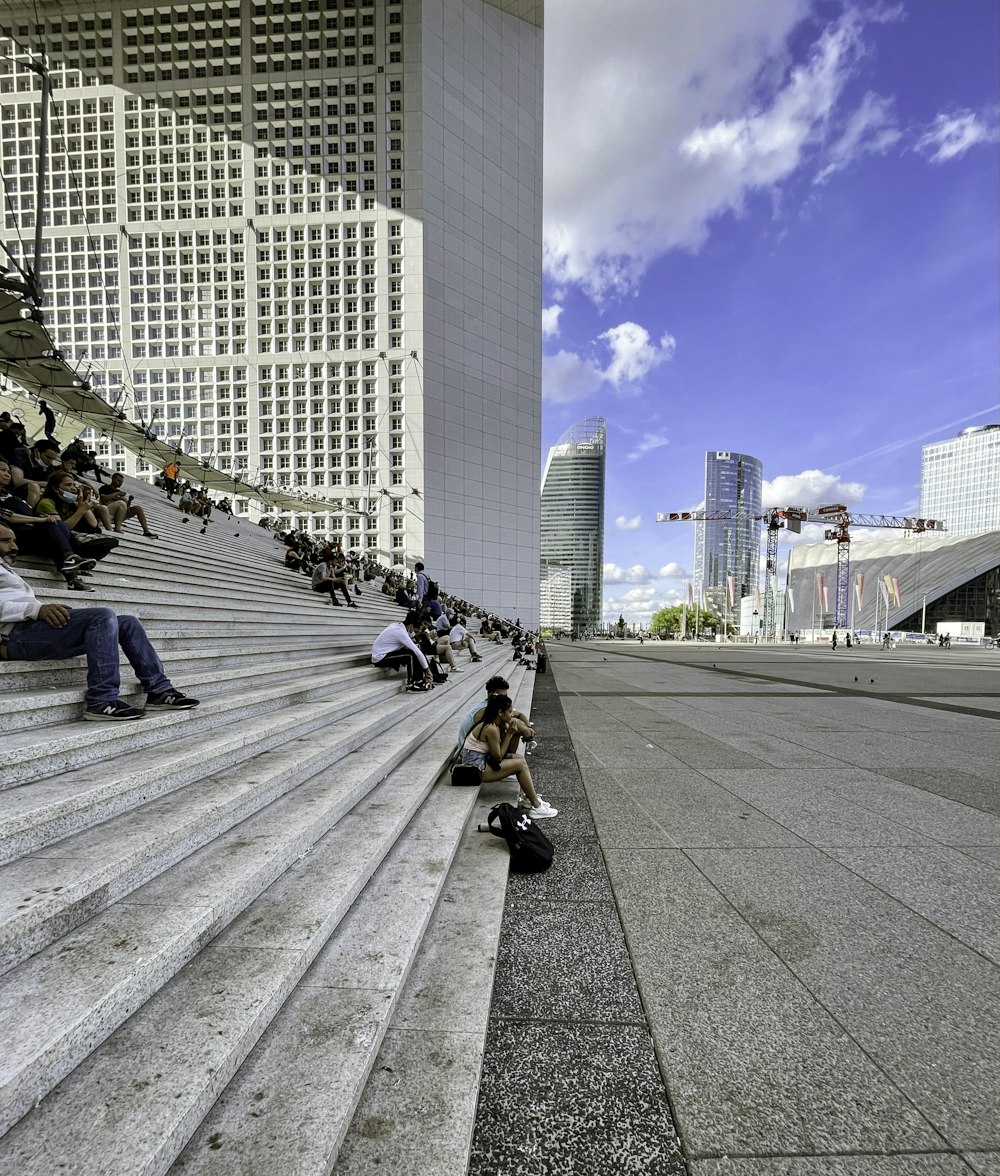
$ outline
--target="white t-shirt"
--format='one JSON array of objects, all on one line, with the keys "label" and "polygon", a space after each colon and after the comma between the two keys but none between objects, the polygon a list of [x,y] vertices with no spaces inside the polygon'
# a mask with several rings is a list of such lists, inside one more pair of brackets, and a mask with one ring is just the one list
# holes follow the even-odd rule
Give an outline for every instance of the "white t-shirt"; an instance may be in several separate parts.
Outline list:
[{"label": "white t-shirt", "polygon": [[467,629],[461,625],[454,625],[448,635],[452,644],[461,644],[468,635]]}]

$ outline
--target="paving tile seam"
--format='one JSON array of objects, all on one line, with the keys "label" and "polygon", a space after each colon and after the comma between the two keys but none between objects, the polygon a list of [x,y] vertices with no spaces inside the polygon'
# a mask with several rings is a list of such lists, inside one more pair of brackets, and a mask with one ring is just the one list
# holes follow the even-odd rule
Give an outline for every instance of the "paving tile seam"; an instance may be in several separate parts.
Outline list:
[{"label": "paving tile seam", "polygon": [[[784,1151],[722,1151],[717,1149],[698,1151],[689,1158],[696,1161],[711,1159],[745,1160],[774,1159],[827,1159],[884,1157],[895,1158],[948,1155],[953,1156],[964,1162],[963,1152],[951,1147],[937,1148],[928,1147],[919,1149],[892,1150],[855,1149],[840,1151],[819,1150],[806,1152]],[[987,1150],[986,1154],[1000,1154]]]},{"label": "paving tile seam", "polygon": [[[585,1028],[603,1032],[611,1028],[627,1028],[639,1031],[645,1036],[652,1054],[652,1061],[659,1076],[664,1101],[685,1168],[687,1154],[676,1108],[667,1082],[648,1010],[642,993],[618,904],[607,868],[607,863],[598,835],[577,840],[594,843],[599,851],[609,898],[596,900],[577,900],[576,905],[610,908],[620,931],[631,971],[630,981],[642,1013],[641,1018],[583,1018],[571,1020],[565,1017],[541,1019],[494,1014],[495,996],[491,997],[491,1005],[488,1020],[491,1025],[513,1025]],[[575,741],[564,713],[560,690],[553,674],[546,679],[544,690],[535,694],[533,711],[536,719],[541,715],[552,724],[548,732],[565,740],[583,786],[583,800],[592,824],[596,828],[577,754]],[[514,895],[508,885],[501,924],[506,923]],[[482,1073],[486,1073],[490,1046],[488,1037],[483,1050]],[[548,899],[550,907],[568,906],[568,899]],[[474,1126],[472,1140],[472,1155],[476,1149],[476,1131]],[[587,1168],[574,1166],[574,1171],[586,1172]],[[482,1104],[483,1088],[480,1084],[479,1099]],[[478,1124],[480,1109],[477,1105],[476,1120]]]},{"label": "paving tile seam", "polygon": [[[696,764],[688,764],[677,755],[670,745],[665,745],[661,742],[656,742],[656,737],[639,730],[631,725],[620,716],[614,715],[609,711],[602,712],[614,718],[617,729],[626,728],[633,732],[637,737],[646,741],[648,745],[658,749],[666,754],[671,755],[685,763],[687,768],[692,771],[696,772],[700,775],[704,775],[704,770]],[[849,769],[856,769],[859,765],[849,760],[844,760],[838,759],[832,755],[827,756],[834,762],[828,767],[812,767],[805,770],[812,772],[819,772],[826,771],[835,772],[844,770],[845,767]],[[990,810],[978,808],[963,801],[955,800],[949,797],[951,803],[964,807],[975,813],[980,813],[987,812]],[[702,732],[698,728],[688,727],[688,724],[678,723],[682,726],[697,733],[703,737],[720,743],[725,747],[730,747],[732,746]],[[781,738],[791,746],[800,748],[804,751],[814,751],[814,749],[803,743],[799,743],[785,736],[781,736]],[[868,808],[857,800],[852,798],[845,798],[853,805],[865,811],[871,812],[878,816],[883,816],[876,810]],[[934,792],[917,784],[906,781],[896,781],[899,782],[905,782],[908,786],[931,795],[940,797],[940,794]],[[803,770],[795,767],[787,768],[779,768],[774,765],[765,764],[762,760],[762,767],[768,767],[773,768],[775,772],[784,771],[796,771]],[[764,813],[762,813],[767,819],[783,828],[788,828]],[[706,776],[711,783],[715,784],[721,788],[726,788],[722,783]],[[741,803],[748,804],[743,798],[734,793],[729,793],[737,798]],[[669,836],[653,818],[650,818],[665,835]],[[588,746],[584,749],[591,754],[596,760],[597,757]],[[902,822],[894,821],[903,828],[912,828]],[[606,771],[610,772],[606,765],[600,762]],[[683,696],[678,696],[680,702],[683,702]],[[678,721],[671,718],[670,722],[675,723]],[[879,772],[875,772],[874,775],[883,775]],[[579,761],[579,752],[577,752],[577,757]],[[886,777],[890,779],[895,779],[895,777]],[[750,805],[751,809],[756,806]],[[789,829],[788,833],[793,833]],[[710,768],[707,770],[715,770]]]},{"label": "paving tile seam", "polygon": [[[674,661],[668,663],[663,659],[627,650],[612,650],[613,656],[626,658],[679,668],[693,669],[793,687],[812,692],[824,692],[828,695],[840,695],[852,698],[874,698],[900,705],[967,715],[973,717],[1000,720],[1000,712],[937,702],[928,699],[909,695],[883,694],[833,685],[819,686],[790,678],[767,675],[760,672]],[[937,662],[925,664],[939,668]],[[683,702],[683,693],[677,696]],[[982,668],[993,669],[987,666]]]},{"label": "paving tile seam", "polygon": [[[682,847],[647,813],[650,820],[660,828],[675,850],[682,855],[718,898],[776,962],[806,994],[852,1044],[904,1103],[910,1106],[915,1114],[942,1143],[941,1150],[957,1154],[957,1149],[907,1092],[898,1085],[892,1075],[849,1029],[838,1015],[822,1000],[812,987],[774,948],[692,856]],[[652,1022],[636,964],[638,945],[634,945],[628,926],[621,913],[612,873],[608,869],[608,876],[624,937],[626,949],[638,987],[639,999],[650,1028]],[[684,1136],[677,1118],[668,1077],[669,1070],[661,1056],[660,1045],[654,1034],[653,1039],[657,1062],[676,1129],[686,1157],[690,1159],[705,1158],[691,1154],[684,1142]],[[621,785],[622,790],[645,813],[643,806]],[[588,748],[589,754],[608,770],[593,750]],[[897,897],[889,896],[905,910],[910,910]],[[601,851],[607,869],[607,858],[602,844]],[[834,859],[829,859],[842,868],[846,868]],[[926,921],[926,917],[917,915]]]}]

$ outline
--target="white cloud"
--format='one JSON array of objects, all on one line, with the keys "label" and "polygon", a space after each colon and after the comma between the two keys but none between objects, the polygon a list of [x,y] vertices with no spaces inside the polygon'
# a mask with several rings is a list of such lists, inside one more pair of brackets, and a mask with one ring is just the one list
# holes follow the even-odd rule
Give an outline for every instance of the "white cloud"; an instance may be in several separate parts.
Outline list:
[{"label": "white cloud", "polygon": [[631,463],[640,459],[648,453],[669,444],[669,438],[665,430],[664,431],[646,432],[625,457],[626,462]]},{"label": "white cloud", "polygon": [[614,563],[605,563],[603,569],[603,578],[605,583],[616,583],[647,584],[650,578],[648,570],[640,563],[625,569]]},{"label": "white cloud", "polygon": [[858,503],[865,493],[865,487],[862,483],[844,481],[836,475],[813,469],[794,475],[780,475],[772,480],[764,480],[762,488],[762,503],[765,509],[788,506],[799,506],[809,509],[825,504],[843,503],[848,506]]},{"label": "white cloud", "polygon": [[542,331],[543,337],[551,337],[559,334],[559,320],[563,307],[557,304],[542,309]]},{"label": "white cloud", "polygon": [[656,367],[672,359],[677,345],[672,335],[665,333],[657,343],[653,341],[647,329],[638,324],[626,321],[600,334],[595,343],[606,352],[606,360],[594,355],[587,357],[565,350],[543,357],[543,392],[546,400],[562,402],[585,399],[607,384],[617,392],[627,393],[640,385],[645,376]]},{"label": "white cloud", "polygon": [[610,361],[603,374],[605,379],[617,387],[622,385],[639,383],[651,369],[672,358],[676,349],[676,340],[670,334],[664,334],[658,345],[652,342],[648,331],[640,325],[632,322],[624,322],[603,333],[599,338],[606,341],[611,353]]},{"label": "white cloud", "polygon": [[825,165],[816,176],[813,182],[817,184],[825,183],[831,175],[843,169],[865,154],[883,154],[899,141],[901,133],[896,125],[892,99],[868,92],[857,109],[849,118],[840,137],[825,152]]},{"label": "white cloud", "polygon": [[603,378],[600,368],[572,352],[562,350],[554,355],[544,355],[542,366],[543,388],[545,400],[553,402],[567,402],[584,399],[594,394],[602,386]]},{"label": "white cloud", "polygon": [[[718,2],[620,4],[619,0],[550,0],[546,13],[546,57],[545,266],[555,282],[578,284],[597,300],[632,289],[651,262],[671,248],[698,249],[712,219],[726,212],[740,213],[749,192],[774,188],[822,151],[845,87],[862,55],[862,18],[852,9],[824,29],[805,61],[789,69],[789,37],[812,11],[810,0],[770,0],[765,4]],[[854,149],[874,149],[878,109],[874,101],[840,138],[846,154],[854,134]]]},{"label": "white cloud", "polygon": [[607,596],[603,601],[602,614],[605,622],[615,622],[621,614],[627,622],[637,624],[648,624],[653,614],[661,608],[682,603],[683,593],[679,590],[658,591],[655,587],[636,587],[620,595]]},{"label": "white cloud", "polygon": [[990,122],[968,109],[951,114],[939,114],[914,147],[917,151],[928,156],[930,163],[942,163],[958,157],[977,144],[997,141],[1000,136],[994,115],[990,117]]},{"label": "white cloud", "polygon": [[620,514],[615,520],[616,527],[621,530],[635,530],[639,528],[641,524],[641,516],[637,515],[630,518]]},{"label": "white cloud", "polygon": [[671,561],[662,567],[658,573],[658,578],[667,578],[686,579],[690,577],[690,573],[675,561]]}]

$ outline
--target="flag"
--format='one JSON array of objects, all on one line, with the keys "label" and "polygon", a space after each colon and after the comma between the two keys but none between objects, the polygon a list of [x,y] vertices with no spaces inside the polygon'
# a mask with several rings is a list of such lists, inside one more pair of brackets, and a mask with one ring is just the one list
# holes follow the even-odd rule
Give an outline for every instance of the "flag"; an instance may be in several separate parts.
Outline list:
[{"label": "flag", "polygon": [[689,582],[687,586],[687,603],[689,607],[694,607],[694,598],[693,585]]},{"label": "flag", "polygon": [[888,608],[890,599],[889,590],[885,581],[880,579],[879,586],[885,607]]},{"label": "flag", "polygon": [[885,595],[885,600],[887,607],[891,598],[898,606],[899,602],[896,596],[896,591],[893,584],[893,578],[888,574],[883,575],[883,582],[886,590]]},{"label": "flag", "polygon": [[823,602],[823,612],[829,612],[829,592],[828,587],[824,585],[822,590]]},{"label": "flag", "polygon": [[891,579],[891,584],[896,606],[901,608],[901,595],[899,581],[897,577],[893,576]]},{"label": "flag", "polygon": [[787,615],[793,615],[795,611],[794,599],[793,595],[793,591],[790,587],[786,589]]},{"label": "flag", "polygon": [[761,605],[761,596],[759,588],[755,588],[753,592],[754,606],[755,609],[759,610]]},{"label": "flag", "polygon": [[822,606],[825,591],[824,574],[818,571],[815,575],[815,586],[816,602]]},{"label": "flag", "polygon": [[735,599],[735,576],[729,575],[727,578],[727,595],[730,609],[734,607]]},{"label": "flag", "polygon": [[857,604],[859,611],[862,609],[864,597],[864,573],[856,573],[855,592]]}]

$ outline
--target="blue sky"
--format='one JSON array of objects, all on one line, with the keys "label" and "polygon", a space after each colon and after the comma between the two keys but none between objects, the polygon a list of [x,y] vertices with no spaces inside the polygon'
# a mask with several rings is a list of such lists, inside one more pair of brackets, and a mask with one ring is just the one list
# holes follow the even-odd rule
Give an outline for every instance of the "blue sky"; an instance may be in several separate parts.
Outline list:
[{"label": "blue sky", "polygon": [[995,0],[903,0],[897,3],[784,0],[547,0],[543,450],[573,422],[597,414],[608,418],[604,615],[643,621],[660,605],[680,601],[691,569],[694,537],[690,524],[655,524],[655,513],[696,507],[702,496],[706,449],[741,450],[763,460],[767,505],[814,505],[835,500],[867,513],[913,512],[919,500],[920,445],[999,418],[998,65],[1000,6]]}]

